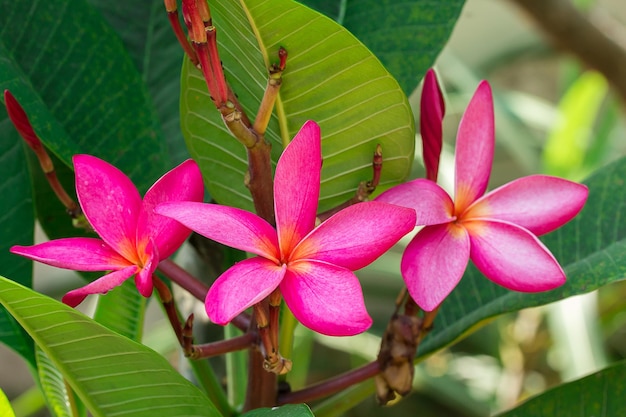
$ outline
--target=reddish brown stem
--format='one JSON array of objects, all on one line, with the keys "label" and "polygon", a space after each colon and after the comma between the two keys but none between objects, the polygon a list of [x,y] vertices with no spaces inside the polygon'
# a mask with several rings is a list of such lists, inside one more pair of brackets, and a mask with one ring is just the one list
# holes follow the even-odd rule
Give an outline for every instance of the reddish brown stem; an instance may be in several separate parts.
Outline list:
[{"label": "reddish brown stem", "polygon": [[282,394],[279,395],[278,400],[279,405],[291,403],[303,403],[322,398],[333,394],[358,383],[364,381],[377,375],[380,371],[378,362],[374,361],[362,367],[349,371],[338,376],[300,390]]},{"label": "reddish brown stem", "polygon": [[155,275],[153,275],[153,283],[158,293],[167,315],[169,321],[177,337],[179,344],[183,345],[183,331],[178,313],[175,306],[173,297],[169,288],[164,282]]},{"label": "reddish brown stem", "polygon": [[197,359],[211,357],[239,350],[250,348],[254,345],[257,339],[257,335],[253,332],[249,332],[239,336],[229,339],[205,344],[197,345],[193,345],[191,348],[191,352],[189,356],[192,359]]},{"label": "reddish brown stem", "polygon": [[190,44],[181,26],[177,9],[177,4],[176,0],[164,0],[165,5],[167,12],[169,21],[173,31],[179,43],[183,49],[185,53],[189,58],[192,62],[194,66],[198,66],[199,62],[196,54],[194,50]]}]

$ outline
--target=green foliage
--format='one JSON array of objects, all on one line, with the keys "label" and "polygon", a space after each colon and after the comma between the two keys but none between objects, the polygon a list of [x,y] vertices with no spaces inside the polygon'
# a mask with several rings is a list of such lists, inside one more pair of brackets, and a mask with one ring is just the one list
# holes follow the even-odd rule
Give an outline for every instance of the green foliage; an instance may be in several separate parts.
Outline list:
[{"label": "green foliage", "polygon": [[271,408],[264,408],[253,410],[249,412],[242,414],[242,417],[308,417],[314,415],[306,404],[300,404],[298,405],[286,405],[281,407]]},{"label": "green foliage", "polygon": [[529,400],[512,410],[498,415],[500,417],[562,416],[620,416],[626,414],[626,403],[623,399],[626,395],[626,384],[623,376],[626,371],[626,362],[623,361],[579,380],[563,384]]},{"label": "green foliage", "polygon": [[371,50],[381,61],[398,82],[407,95],[411,94],[425,74],[426,70],[434,65],[435,60],[450,36],[464,4],[464,0],[447,0],[434,2],[422,0],[415,0],[398,2],[393,0],[380,1],[374,0],[349,1],[341,0],[301,0],[301,2],[325,14],[344,26]]},{"label": "green foliage", "polygon": [[584,182],[589,188],[589,195],[586,205],[578,216],[561,228],[544,237],[543,241],[553,253],[566,272],[568,282],[557,290],[541,293],[520,293],[507,290],[488,281],[471,264],[458,286],[442,305],[432,331],[420,346],[419,355],[424,356],[458,339],[481,322],[497,315],[547,303],[588,292],[626,277],[626,223],[614,221],[624,214],[626,166],[626,157],[599,170]]},{"label": "green foliage", "polygon": [[0,390],[0,417],[15,417],[15,415],[9,402],[6,396],[2,390],[1,388]]},{"label": "green foliage", "polygon": [[221,416],[211,402],[199,390],[172,368],[164,358],[155,352],[100,325],[76,310],[4,278],[0,278],[0,301],[32,337],[40,348],[47,355],[93,415],[98,417],[122,414],[137,416]]},{"label": "green foliage", "polygon": [[[353,195],[359,183],[370,179],[372,159],[377,143],[382,145],[385,162],[381,182],[381,190],[407,178],[412,161],[415,141],[413,117],[405,96],[397,83],[372,54],[346,30],[331,20],[291,0],[264,1],[246,0],[236,5],[232,2],[216,1],[211,4],[213,19],[218,29],[217,37],[227,77],[250,119],[255,117],[267,81],[269,65],[277,60],[279,46],[286,48],[289,54],[278,101],[265,138],[272,144],[272,160],[275,164],[283,149],[307,119],[315,120],[322,127],[323,164],[320,212],[346,201]],[[182,127],[191,154],[199,163],[211,195],[220,203],[252,210],[251,198],[244,184],[247,162],[245,148],[228,134],[220,115],[212,105],[202,74],[186,62],[183,68],[181,100]]]}]

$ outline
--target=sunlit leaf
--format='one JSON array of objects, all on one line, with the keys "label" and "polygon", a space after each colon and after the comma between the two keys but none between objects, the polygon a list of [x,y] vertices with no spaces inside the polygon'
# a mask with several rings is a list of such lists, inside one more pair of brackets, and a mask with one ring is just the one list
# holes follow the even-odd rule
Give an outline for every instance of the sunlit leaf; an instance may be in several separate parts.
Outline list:
[{"label": "sunlit leaf", "polygon": [[[412,162],[415,142],[413,117],[406,98],[398,84],[373,55],[345,29],[326,17],[291,0],[247,0],[236,3],[223,1],[210,2],[220,48],[220,55],[229,81],[250,118],[255,116],[267,81],[269,64],[277,61],[278,46],[286,48],[289,54],[279,98],[265,138],[272,144],[272,159],[274,164],[284,148],[306,120],[313,119],[320,124],[322,132],[323,165],[320,211],[331,208],[353,196],[359,183],[371,179],[372,157],[377,145],[381,143],[385,160],[381,182],[381,190],[406,178]],[[211,101],[201,73],[186,62],[183,68],[181,100],[182,129],[191,153],[199,163],[211,195],[220,203],[252,209],[251,198],[243,183],[247,165],[244,147],[229,135]]]},{"label": "sunlit leaf", "polygon": [[35,292],[5,278],[0,278],[0,301],[33,338],[39,347],[44,351],[94,416],[130,415],[135,416],[178,416],[185,417],[216,416],[220,415],[210,401],[199,390],[172,368],[163,357],[145,346],[132,341],[102,326],[75,310],[61,303]]}]

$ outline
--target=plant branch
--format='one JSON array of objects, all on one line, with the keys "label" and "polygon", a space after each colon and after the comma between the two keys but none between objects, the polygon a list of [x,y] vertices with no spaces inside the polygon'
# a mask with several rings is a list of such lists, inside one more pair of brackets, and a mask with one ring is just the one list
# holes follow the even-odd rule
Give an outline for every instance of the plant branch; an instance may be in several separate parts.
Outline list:
[{"label": "plant branch", "polygon": [[380,370],[378,362],[374,361],[356,369],[352,370],[330,379],[300,390],[278,395],[278,404],[281,405],[291,403],[300,403],[307,402],[328,396],[363,381],[373,377],[378,374]]},{"label": "plant branch", "polygon": [[527,12],[536,22],[558,45],[576,56],[586,64],[602,73],[618,92],[625,104],[626,101],[626,49],[604,33],[575,8],[570,0],[511,0]]}]

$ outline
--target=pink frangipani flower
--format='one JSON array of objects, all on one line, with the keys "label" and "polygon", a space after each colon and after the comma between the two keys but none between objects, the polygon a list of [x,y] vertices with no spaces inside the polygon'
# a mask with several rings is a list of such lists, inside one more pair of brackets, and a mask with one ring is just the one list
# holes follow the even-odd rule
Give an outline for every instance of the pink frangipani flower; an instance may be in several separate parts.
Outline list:
[{"label": "pink frangipani flower", "polygon": [[426,311],[433,311],[458,284],[470,259],[488,279],[509,289],[524,292],[537,292],[553,289],[565,283],[565,274],[555,258],[536,236],[552,231],[572,219],[582,208],[589,192],[584,185],[545,175],[533,175],[516,180],[485,194],[490,175],[495,143],[492,93],[488,84],[482,81],[467,108],[459,126],[456,145],[454,200],[434,182],[427,179],[417,179],[397,186],[381,194],[376,200],[414,208],[417,214],[417,225],[425,225],[407,246],[401,262],[401,270],[410,294],[419,306]]},{"label": "pink frangipani flower", "polygon": [[173,218],[202,235],[223,244],[259,255],[236,264],[218,278],[208,292],[205,305],[208,316],[213,322],[223,325],[229,322],[238,314],[264,299],[279,288],[287,305],[302,324],[317,332],[336,336],[357,334],[366,330],[372,322],[366,310],[360,284],[353,272],[371,263],[413,228],[415,224],[414,210],[379,202],[366,202],[351,206],[337,213],[319,226],[315,227],[320,188],[321,152],[320,130],[316,123],[308,121],[284,151],[276,167],[274,185],[276,229],[255,214],[239,209],[219,205],[187,202],[161,204],[156,209],[157,213]]},{"label": "pink frangipani flower", "polygon": [[69,292],[63,298],[63,302],[71,306],[77,306],[88,294],[105,293],[135,274],[137,290],[145,297],[149,297],[153,290],[152,276],[159,262],[173,254],[189,235],[191,231],[177,222],[154,213],[154,206],[167,201],[202,201],[204,189],[200,170],[194,161],[188,160],[164,175],[149,189],[143,200],[131,180],[119,170],[101,159],[88,155],[77,155],[73,158],[76,180],[76,190],[79,203],[88,222],[100,238],[62,238],[31,246],[12,246],[11,252],[52,266],[79,271],[113,271],[83,287]]}]

